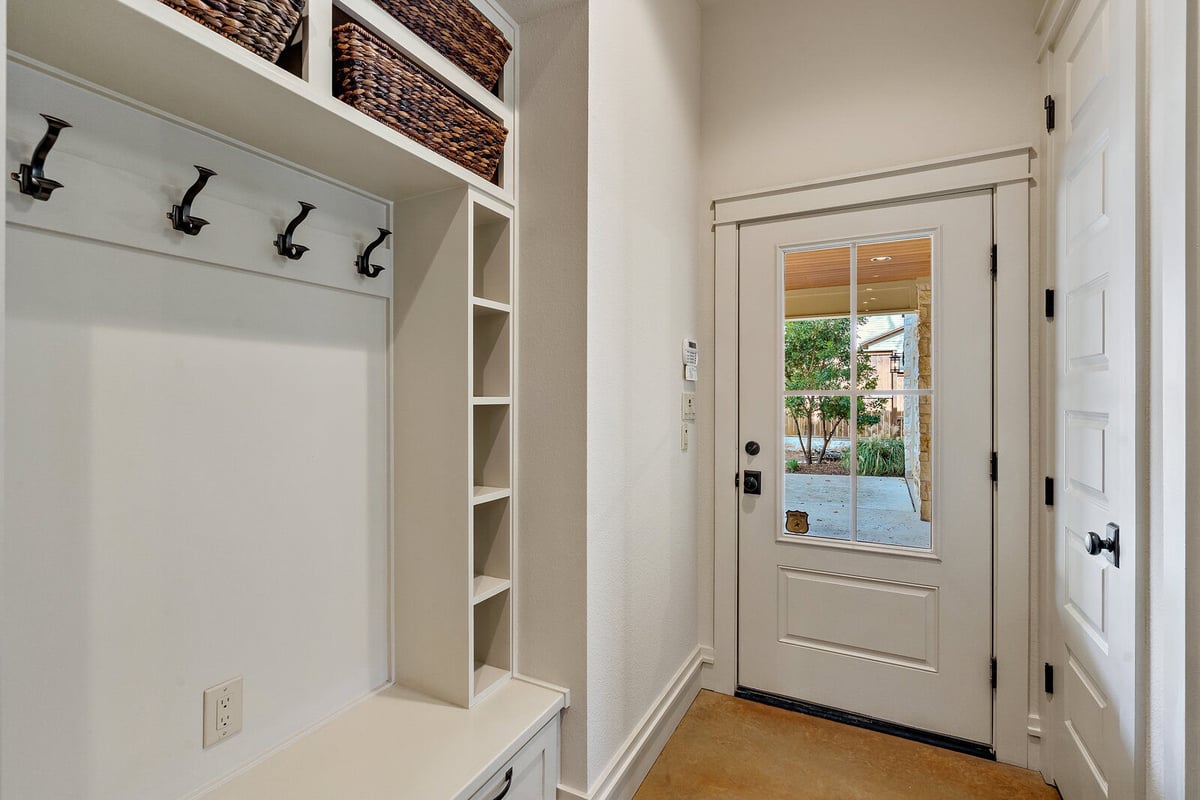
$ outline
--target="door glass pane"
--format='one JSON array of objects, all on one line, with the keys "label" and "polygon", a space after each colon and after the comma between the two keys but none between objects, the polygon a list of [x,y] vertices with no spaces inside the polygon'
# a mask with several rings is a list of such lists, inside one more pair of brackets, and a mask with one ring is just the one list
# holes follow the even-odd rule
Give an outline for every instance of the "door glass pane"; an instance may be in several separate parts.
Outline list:
[{"label": "door glass pane", "polygon": [[[932,466],[928,460],[922,462],[920,451],[909,449],[904,438],[861,436],[857,444],[856,509],[857,541],[866,543],[926,549],[931,547],[932,486],[931,475]],[[898,405],[912,398],[894,398]]]},{"label": "door glass pane", "polygon": [[850,368],[851,326],[849,318],[850,289],[852,280],[850,246],[787,252],[784,257],[785,319],[784,343],[785,349],[784,389],[790,391],[819,391],[844,390],[850,387]]},{"label": "door glass pane", "polygon": [[931,271],[931,239],[923,238],[858,245],[857,254],[858,323],[856,327],[857,356],[856,360],[857,388],[865,394],[858,398],[855,490],[856,537],[859,542],[926,549],[931,547],[932,489],[932,417],[933,387],[931,365],[933,306]]},{"label": "door glass pane", "polygon": [[783,530],[787,536],[829,538],[847,540],[851,538],[851,494],[849,462],[850,442],[849,425],[838,409],[848,405],[850,397],[812,396],[784,397],[784,485],[782,517]]}]

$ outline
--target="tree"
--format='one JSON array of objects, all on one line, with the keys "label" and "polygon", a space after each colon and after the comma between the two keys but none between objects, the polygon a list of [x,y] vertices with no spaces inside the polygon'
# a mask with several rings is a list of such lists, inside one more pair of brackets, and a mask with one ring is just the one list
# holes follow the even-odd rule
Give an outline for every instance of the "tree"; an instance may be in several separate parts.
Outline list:
[{"label": "tree", "polygon": [[[784,361],[785,388],[789,391],[814,391],[849,390],[851,377],[850,318],[794,320],[785,322]],[[800,431],[800,420],[806,421],[805,436],[801,436],[801,448],[809,464],[818,463],[825,457],[829,442],[837,427],[850,419],[850,402],[848,397],[824,396],[796,396],[785,398],[785,409]],[[860,350],[857,355],[858,388],[865,390],[876,389],[878,378],[868,354]],[[879,422],[884,400],[858,400],[858,424],[860,429]],[[814,457],[812,437],[816,420],[821,422],[822,442],[819,455]],[[860,316],[859,325],[867,321]]]}]

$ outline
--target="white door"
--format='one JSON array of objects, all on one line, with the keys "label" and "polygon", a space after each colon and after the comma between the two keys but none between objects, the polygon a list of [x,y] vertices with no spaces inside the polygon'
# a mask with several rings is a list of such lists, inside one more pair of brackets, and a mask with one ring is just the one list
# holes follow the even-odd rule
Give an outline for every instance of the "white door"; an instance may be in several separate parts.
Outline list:
[{"label": "white door", "polygon": [[739,516],[739,685],[743,688],[849,712],[987,747],[992,741],[991,641],[992,499],[992,193],[978,192],[913,203],[743,226],[740,232],[740,420],[742,474]]},{"label": "white door", "polygon": [[[1136,483],[1144,413],[1137,364],[1140,289],[1137,283],[1135,141],[1137,123],[1135,41],[1138,24],[1133,0],[1085,0],[1076,6],[1051,55],[1052,91],[1056,101],[1056,127],[1049,138],[1054,191],[1054,235],[1057,297],[1055,422],[1058,483],[1063,487],[1054,512],[1054,640],[1049,659],[1056,669],[1053,715],[1053,776],[1066,800],[1134,797],[1133,765],[1140,747],[1136,730],[1135,634],[1140,511]],[[1096,547],[1120,530],[1114,553]]]}]

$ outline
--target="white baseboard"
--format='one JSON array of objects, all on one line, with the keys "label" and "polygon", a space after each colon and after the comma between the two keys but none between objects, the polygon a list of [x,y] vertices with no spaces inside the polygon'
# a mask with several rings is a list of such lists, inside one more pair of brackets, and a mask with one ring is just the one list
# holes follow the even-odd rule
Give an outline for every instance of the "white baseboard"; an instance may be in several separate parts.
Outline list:
[{"label": "white baseboard", "polygon": [[707,658],[701,648],[697,648],[684,662],[594,783],[592,788],[586,792],[560,784],[557,793],[558,800],[631,800],[676,727],[700,690],[700,671]]},{"label": "white baseboard", "polygon": [[1042,772],[1041,746],[1043,734],[1042,723],[1039,714],[1031,713],[1028,717],[1027,731],[1028,735],[1028,752],[1027,767],[1032,770]]}]

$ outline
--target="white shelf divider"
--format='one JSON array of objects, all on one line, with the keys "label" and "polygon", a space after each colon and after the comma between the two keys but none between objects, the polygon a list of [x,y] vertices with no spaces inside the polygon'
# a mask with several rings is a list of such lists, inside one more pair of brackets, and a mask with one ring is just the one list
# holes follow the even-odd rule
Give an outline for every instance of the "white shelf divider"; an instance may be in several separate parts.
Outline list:
[{"label": "white shelf divider", "polygon": [[482,575],[474,577],[473,584],[473,603],[478,604],[500,593],[508,590],[511,585],[511,580]]},{"label": "white shelf divider", "polygon": [[511,489],[506,488],[483,486],[475,486],[473,490],[473,505],[479,505],[505,499],[511,497]]},{"label": "white shelf divider", "polygon": [[505,680],[511,676],[511,671],[483,663],[478,663],[474,671],[474,701],[478,701],[483,699],[502,684]]},{"label": "white shelf divider", "polygon": [[474,308],[474,312],[476,316],[488,314],[506,314],[511,313],[512,308],[510,304],[491,300],[479,297],[473,297],[472,301]]}]

